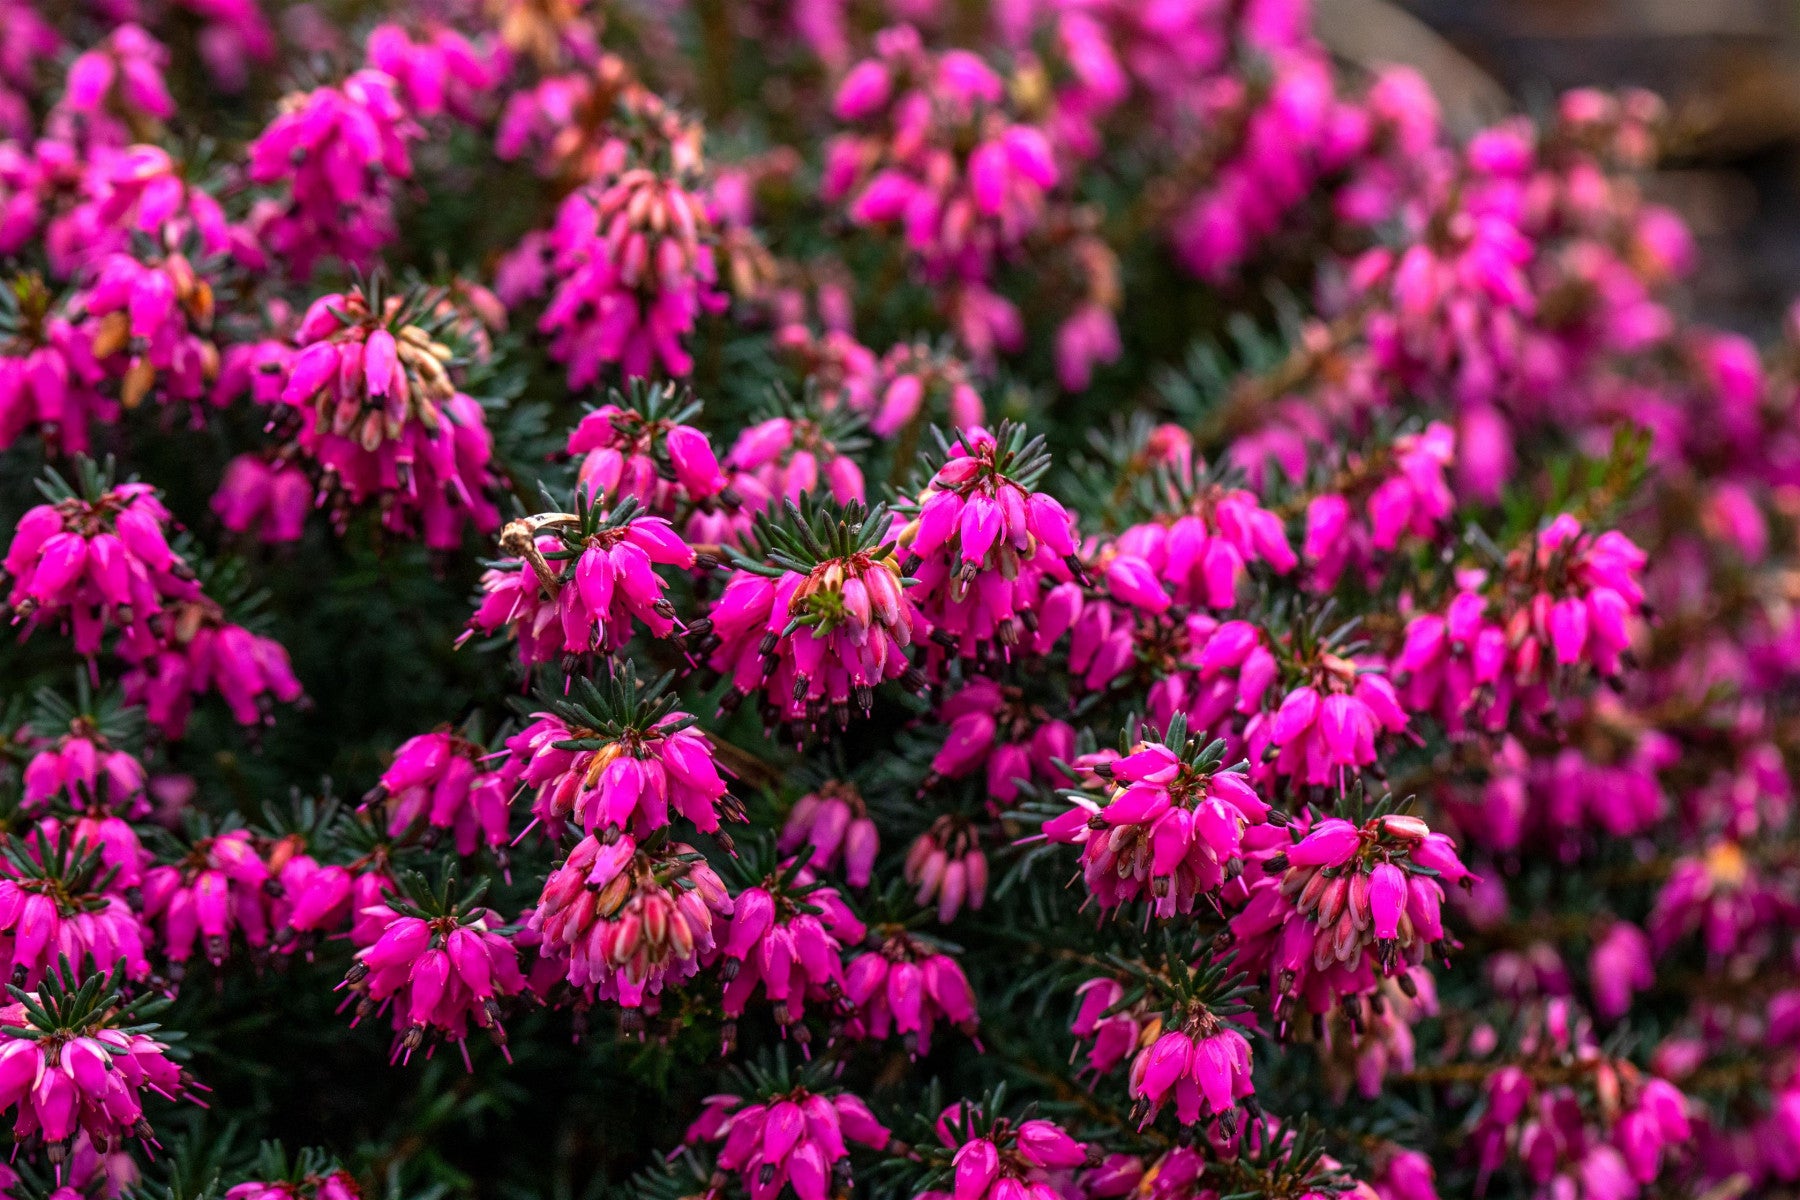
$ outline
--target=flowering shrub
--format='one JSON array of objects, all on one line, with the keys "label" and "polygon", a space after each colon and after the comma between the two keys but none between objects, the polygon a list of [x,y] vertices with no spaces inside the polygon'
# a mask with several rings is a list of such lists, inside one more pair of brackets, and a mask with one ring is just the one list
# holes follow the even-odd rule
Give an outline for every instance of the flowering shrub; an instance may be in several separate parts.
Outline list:
[{"label": "flowering shrub", "polygon": [[1800,307],[1771,347],[1680,318],[1692,239],[1647,187],[1664,118],[1652,96],[1575,91],[1548,113],[1453,137],[1417,74],[1340,75],[1299,0],[736,4],[591,0],[150,0],[62,5],[0,0],[0,615],[0,1113],[16,1134],[0,1196],[274,1199],[616,1194],[663,1200],[1224,1200],[1800,1196],[1800,620]]}]

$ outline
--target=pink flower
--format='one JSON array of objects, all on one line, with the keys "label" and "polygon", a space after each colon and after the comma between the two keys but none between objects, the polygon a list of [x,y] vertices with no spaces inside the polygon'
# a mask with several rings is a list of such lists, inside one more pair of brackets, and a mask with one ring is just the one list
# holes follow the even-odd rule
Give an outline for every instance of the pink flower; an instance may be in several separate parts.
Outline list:
[{"label": "pink flower", "polygon": [[492,446],[481,405],[457,390],[446,368],[454,353],[421,328],[442,296],[430,289],[385,296],[352,288],[348,293],[323,295],[308,308],[295,339],[301,348],[291,361],[279,402],[299,417],[298,452],[313,460],[321,474],[320,497],[337,501],[336,519],[341,529],[348,517],[345,507],[378,503],[382,526],[397,534],[422,534],[426,545],[440,550],[459,547],[465,523],[484,533],[499,527],[499,513],[489,495],[495,484],[489,468]]},{"label": "pink flower", "polygon": [[1203,1015],[1192,1028],[1169,1029],[1135,1056],[1131,1068],[1129,1089],[1147,1124],[1166,1102],[1174,1102],[1180,1124],[1190,1126],[1204,1119],[1222,1118],[1234,1110],[1238,1100],[1253,1094],[1249,1044],[1242,1034]]},{"label": "pink flower", "polygon": [[526,921],[560,965],[559,973],[578,994],[635,1008],[651,1005],[664,988],[690,980],[715,949],[715,924],[732,915],[735,906],[715,872],[687,845],[672,842],[656,852],[640,850],[633,837],[609,834],[606,841],[585,837],[547,878],[539,902]]},{"label": "pink flower", "polygon": [[155,1026],[135,1023],[114,979],[86,997],[75,991],[71,982],[48,977],[33,990],[34,1009],[15,1002],[0,1010],[0,1019],[12,1032],[0,1033],[0,1109],[16,1109],[15,1136],[19,1142],[45,1146],[51,1162],[61,1164],[81,1133],[95,1146],[112,1146],[131,1136],[153,1141],[143,1107],[146,1090],[169,1099],[187,1098],[201,1086],[167,1055],[167,1046],[154,1036]]},{"label": "pink flower", "polygon": [[309,277],[319,259],[332,255],[355,267],[368,267],[377,252],[395,236],[393,205],[395,188],[412,174],[410,144],[424,135],[398,99],[396,80],[379,70],[355,72],[338,87],[322,87],[290,97],[275,120],[249,145],[248,174],[252,183],[275,187],[275,197],[258,206],[251,221],[277,261],[285,263],[297,278]]},{"label": "pink flower", "polygon": [[201,837],[178,863],[156,865],[143,874],[143,917],[156,928],[163,953],[177,973],[183,971],[198,941],[207,960],[217,967],[225,961],[235,931],[255,954],[265,952],[270,943],[270,896],[266,888],[272,877],[248,830],[236,829]]},{"label": "pink flower", "polygon": [[1441,913],[1445,893],[1438,880],[1471,880],[1450,842],[1415,816],[1389,812],[1358,824],[1336,817],[1256,830],[1254,845],[1246,845],[1245,906],[1230,919],[1239,966],[1255,976],[1267,974],[1278,1017],[1290,1000],[1299,999],[1311,1013],[1326,1013],[1344,997],[1371,993],[1382,977],[1394,979],[1409,997],[1418,991],[1409,969],[1423,962],[1428,950],[1443,951],[1447,946]]},{"label": "pink flower", "polygon": [[720,940],[721,976],[725,983],[721,1010],[726,1019],[724,1041],[728,1051],[735,1042],[736,1022],[759,987],[771,1004],[777,1026],[801,1025],[808,1001],[847,1007],[842,957],[845,948],[863,941],[867,930],[832,887],[821,884],[805,866],[797,862],[787,864],[734,897],[732,912]]},{"label": "pink flower", "polygon": [[885,508],[839,507],[821,502],[800,510],[790,506],[784,521],[758,518],[754,552],[730,551],[737,568],[708,614],[711,636],[708,664],[732,681],[725,703],[728,708],[757,695],[767,724],[819,730],[832,718],[844,727],[852,703],[867,714],[876,685],[895,678],[919,685],[905,652],[925,630],[909,589],[903,585]]},{"label": "pink flower", "polygon": [[634,378],[627,395],[613,390],[606,403],[585,415],[568,436],[567,452],[581,457],[578,479],[597,503],[631,497],[648,513],[667,518],[677,517],[689,506],[715,500],[716,506],[732,512],[739,503],[705,433],[690,423],[701,411],[690,391],[672,386],[650,386]]},{"label": "pink flower", "polygon": [[629,832],[641,842],[679,817],[720,838],[720,819],[746,820],[739,803],[729,795],[710,740],[691,715],[673,710],[674,698],[662,696],[656,687],[639,688],[631,668],[609,676],[604,689],[582,679],[572,700],[549,699],[552,711],[536,713],[532,724],[507,740],[507,773],[523,789],[535,790],[532,814],[550,836],[559,836],[571,819],[588,835],[614,830]]},{"label": "pink flower", "polygon": [[952,1153],[952,1200],[1006,1200],[1010,1197],[1049,1200],[1058,1194],[1048,1181],[1056,1174],[1089,1163],[1089,1147],[1070,1136],[1059,1124],[1040,1118],[1017,1121],[1002,1117],[992,1117],[964,1101],[946,1108],[935,1123],[940,1141]]},{"label": "pink flower", "polygon": [[929,1053],[933,1029],[942,1022],[973,1038],[978,1026],[974,994],[958,962],[927,940],[894,927],[886,932],[879,945],[850,961],[845,971],[845,992],[857,1011],[851,1027],[852,1035],[878,1039],[898,1034],[913,1057]]},{"label": "pink flower", "polygon": [[876,1149],[886,1148],[890,1135],[858,1097],[845,1092],[823,1093],[799,1086],[747,1106],[735,1095],[710,1096],[702,1116],[689,1130],[685,1139],[689,1145],[718,1142],[717,1169],[738,1175],[752,1200],[771,1200],[788,1185],[799,1200],[828,1200],[836,1176],[852,1142]]},{"label": "pink flower", "polygon": [[453,732],[442,730],[409,739],[396,749],[392,763],[362,803],[385,805],[387,833],[397,839],[416,827],[451,832],[457,853],[468,858],[481,847],[497,848],[507,843],[511,781],[504,773],[483,769],[484,749]]},{"label": "pink flower", "polygon": [[903,868],[905,881],[916,887],[915,902],[922,906],[935,906],[935,916],[940,923],[949,924],[964,906],[979,912],[985,903],[988,883],[988,863],[980,845],[979,830],[967,819],[950,813],[935,820],[927,830],[916,838],[909,849]]},{"label": "pink flower", "polygon": [[393,896],[386,901],[385,923],[375,937],[359,949],[343,985],[358,997],[355,1021],[391,1006],[396,1041],[391,1057],[404,1061],[430,1037],[464,1044],[471,1019],[496,1045],[505,1046],[499,1002],[525,990],[515,947],[499,929],[504,923],[498,914],[467,897],[452,904],[447,893],[444,897]]},{"label": "pink flower", "polygon": [[896,536],[919,583],[911,590],[931,631],[934,664],[950,653],[963,658],[1007,657],[1021,643],[1045,585],[1069,579],[1076,548],[1074,521],[1058,501],[1034,487],[1050,463],[1039,439],[1029,439],[1023,427],[1002,425],[997,437],[979,429],[959,434],[944,463],[915,499],[910,521]]},{"label": "pink flower", "polygon": [[868,887],[879,848],[879,832],[855,786],[841,780],[828,780],[796,801],[785,820],[776,848],[786,856],[805,846],[810,847],[809,865],[820,871],[831,871],[841,864],[846,881],[854,888]]},{"label": "pink flower", "polygon": [[119,873],[106,868],[98,840],[48,820],[28,838],[8,846],[0,863],[0,971],[32,988],[66,961],[72,980],[124,964],[124,977],[142,981],[150,974],[143,927],[124,895]]},{"label": "pink flower", "polygon": [[1108,910],[1143,898],[1162,919],[1191,912],[1203,897],[1214,895],[1241,870],[1241,838],[1246,827],[1266,821],[1270,809],[1239,772],[1222,767],[1223,741],[1208,745],[1188,736],[1186,722],[1178,717],[1162,737],[1147,736],[1114,762],[1095,764],[1094,773],[1111,782],[1106,794],[1076,793],[1072,807],[1044,822],[1043,835],[1052,841],[1080,846],[1083,877],[1097,904]]},{"label": "pink flower", "polygon": [[526,665],[622,651],[640,623],[654,637],[670,637],[678,628],[666,581],[655,567],[694,568],[697,555],[664,518],[645,515],[635,499],[626,498],[609,510],[590,505],[587,495],[578,492],[575,513],[546,513],[508,524],[500,542],[510,557],[482,575],[482,600],[469,621],[464,642],[476,632],[491,634],[509,630],[518,641],[520,660]]},{"label": "pink flower", "polygon": [[692,373],[694,361],[684,344],[703,314],[722,312],[727,298],[718,288],[713,217],[681,171],[665,176],[643,166],[605,172],[563,201],[544,243],[553,277],[552,290],[537,328],[550,338],[550,356],[567,365],[570,387],[581,388],[598,380],[603,369],[614,366],[626,377],[651,377],[659,368],[676,377]]}]

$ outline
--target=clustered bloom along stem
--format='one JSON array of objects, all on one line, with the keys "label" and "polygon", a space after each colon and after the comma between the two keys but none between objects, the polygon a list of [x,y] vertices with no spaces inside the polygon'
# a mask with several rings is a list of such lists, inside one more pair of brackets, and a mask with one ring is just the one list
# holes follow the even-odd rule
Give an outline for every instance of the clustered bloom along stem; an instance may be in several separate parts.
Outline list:
[{"label": "clustered bloom along stem", "polygon": [[471,1021],[504,1050],[506,1039],[499,1002],[522,992],[526,985],[507,927],[496,912],[480,904],[487,889],[484,881],[454,900],[455,881],[447,878],[437,894],[403,877],[403,892],[386,899],[391,915],[373,942],[359,950],[343,984],[357,998],[356,1021],[391,1006],[396,1039],[392,1057],[405,1061],[431,1036],[458,1043],[467,1057],[466,1041]]},{"label": "clustered bloom along stem", "polygon": [[757,519],[753,550],[729,552],[736,568],[710,613],[709,666],[731,680],[728,708],[755,694],[768,725],[820,730],[831,719],[846,727],[852,705],[868,714],[877,684],[897,678],[915,689],[924,682],[906,655],[925,628],[895,556],[888,510],[816,501],[803,508],[789,504],[783,520]]},{"label": "clustered bloom along stem", "polygon": [[568,436],[566,451],[579,458],[578,481],[595,497],[630,498],[656,517],[675,518],[686,508],[705,505],[734,511],[739,501],[715,453],[708,435],[694,423],[702,411],[691,390],[672,384],[654,385],[634,376],[625,392],[610,391],[606,402],[583,416]]},{"label": "clustered bloom along stem", "polygon": [[126,1001],[121,991],[123,979],[94,973],[76,987],[66,969],[48,974],[34,992],[9,985],[13,1003],[0,1010],[6,1029],[0,1036],[0,1109],[16,1109],[14,1140],[45,1145],[52,1163],[63,1163],[80,1133],[101,1151],[131,1137],[154,1140],[143,1106],[146,1090],[172,1100],[188,1097],[200,1087],[190,1074],[168,1058],[166,1045],[153,1036],[157,1026],[140,1022],[134,1013],[145,1006]]},{"label": "clustered bloom along stem", "polygon": [[845,1091],[824,1091],[816,1072],[804,1072],[800,1083],[790,1086],[784,1069],[771,1076],[752,1069],[749,1083],[767,1098],[746,1104],[741,1096],[725,1094],[709,1097],[700,1117],[690,1126],[684,1140],[690,1145],[719,1144],[716,1168],[704,1194],[711,1199],[721,1195],[731,1174],[738,1177],[753,1200],[770,1200],[789,1185],[799,1200],[827,1200],[849,1182],[849,1145],[856,1144],[879,1150],[887,1148],[891,1135],[858,1097]]},{"label": "clustered bloom along stem", "polygon": [[729,793],[709,739],[692,715],[674,710],[675,697],[664,694],[668,677],[641,689],[630,664],[609,674],[604,686],[585,679],[572,682],[573,699],[545,698],[550,711],[535,714],[531,725],[507,740],[508,770],[522,789],[534,790],[533,817],[550,835],[560,837],[571,820],[588,836],[604,830],[623,830],[641,841],[680,817],[729,846],[720,819],[747,820],[741,805]]},{"label": "clustered bloom along stem", "polygon": [[1243,870],[1242,836],[1247,827],[1269,820],[1270,809],[1249,784],[1241,770],[1224,767],[1225,742],[1218,738],[1207,744],[1190,735],[1185,717],[1177,716],[1160,736],[1149,730],[1138,736],[1126,732],[1119,757],[1090,763],[1089,770],[1112,783],[1105,796],[1072,790],[1066,794],[1074,804],[1043,822],[1043,835],[1052,841],[1081,846],[1083,874],[1092,899],[1105,910],[1143,899],[1160,918],[1189,913],[1202,898],[1214,896]]},{"label": "clustered bloom along stem", "polygon": [[1043,586],[1080,575],[1073,519],[1055,498],[1035,488],[1050,465],[1041,437],[1031,438],[1023,427],[1003,424],[995,435],[978,428],[957,433],[955,442],[943,448],[944,461],[913,499],[908,522],[895,537],[918,584],[912,589],[936,649],[934,663],[945,654],[975,660],[1009,657],[1034,627]]},{"label": "clustered bloom along stem", "polygon": [[465,523],[484,533],[499,526],[499,513],[489,495],[495,483],[488,467],[493,447],[481,405],[459,391],[450,373],[458,365],[455,349],[439,340],[449,323],[436,289],[385,290],[376,276],[369,285],[318,297],[302,317],[295,337],[299,348],[289,367],[279,400],[296,418],[298,450],[318,466],[320,503],[338,499],[340,524],[348,518],[343,506],[377,505],[382,525],[395,533],[421,532],[428,546],[449,550],[459,545]]},{"label": "clustered bloom along stem", "polygon": [[697,556],[666,519],[646,514],[635,499],[626,497],[607,509],[584,491],[577,490],[574,513],[548,512],[508,523],[499,542],[507,557],[482,575],[482,598],[463,635],[509,633],[517,640],[521,661],[527,666],[622,651],[640,623],[655,637],[668,637],[679,628],[673,603],[667,596],[668,584],[655,567],[694,568]]},{"label": "clustered bloom along stem", "polygon": [[1382,802],[1360,823],[1337,816],[1290,822],[1282,838],[1274,828],[1247,857],[1245,906],[1229,923],[1242,966],[1254,976],[1267,975],[1278,1012],[1297,999],[1314,1015],[1327,1012],[1344,997],[1373,992],[1379,977],[1394,977],[1405,991],[1413,987],[1409,969],[1423,963],[1428,950],[1445,951],[1451,946],[1442,924],[1443,889],[1438,880],[1468,884],[1474,882],[1448,837],[1431,831],[1424,821]]},{"label": "clustered bloom along stem", "polygon": [[79,491],[52,473],[48,501],[21,515],[2,564],[13,583],[7,598],[16,622],[28,621],[27,630],[60,619],[71,629],[76,652],[91,657],[99,652],[105,631],[115,627],[123,635],[123,652],[138,659],[154,653],[161,640],[156,626],[165,603],[199,595],[192,568],[169,545],[170,514],[150,485],[134,482],[114,485],[83,459]]},{"label": "clustered bloom along stem", "polygon": [[732,916],[735,906],[722,881],[698,852],[686,844],[669,841],[660,833],[641,845],[629,835],[606,831],[605,837],[584,837],[546,880],[541,897],[527,921],[578,995],[617,1002],[628,1010],[654,1006],[660,992],[693,978],[715,947],[715,925]]}]

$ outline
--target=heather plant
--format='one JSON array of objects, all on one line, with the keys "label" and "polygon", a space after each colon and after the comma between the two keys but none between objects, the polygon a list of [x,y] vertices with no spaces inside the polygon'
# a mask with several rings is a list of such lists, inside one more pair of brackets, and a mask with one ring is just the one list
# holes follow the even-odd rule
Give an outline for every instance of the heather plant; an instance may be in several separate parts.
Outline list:
[{"label": "heather plant", "polygon": [[1574,91],[1547,112],[1455,137],[1415,72],[1341,69],[1314,35],[1304,0],[692,3],[609,0],[0,0],[0,614],[0,1115],[15,1131],[0,1197],[269,1200],[616,1195],[638,1200],[1503,1200],[1800,1196],[1800,710],[1800,307],[1768,347],[1689,318],[1682,292],[1695,252],[1680,218],[1645,199],[1665,119],[1653,96]]}]

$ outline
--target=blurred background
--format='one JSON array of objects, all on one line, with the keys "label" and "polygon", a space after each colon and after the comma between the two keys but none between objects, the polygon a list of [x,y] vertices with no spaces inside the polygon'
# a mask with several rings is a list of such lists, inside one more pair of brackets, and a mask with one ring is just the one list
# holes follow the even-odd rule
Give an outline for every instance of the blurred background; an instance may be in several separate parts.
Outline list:
[{"label": "blurred background", "polygon": [[1542,113],[1558,93],[1574,86],[1647,87],[1665,98],[1671,113],[1671,145],[1663,169],[1650,184],[1657,198],[1686,215],[1701,249],[1699,273],[1693,281],[1693,316],[1764,339],[1775,333],[1789,302],[1800,294],[1800,0],[1314,0],[1320,33],[1338,55],[1361,64],[1405,62],[1425,72],[1443,98],[1447,119],[1463,131],[1512,107]]}]

